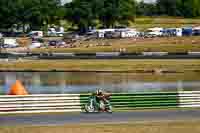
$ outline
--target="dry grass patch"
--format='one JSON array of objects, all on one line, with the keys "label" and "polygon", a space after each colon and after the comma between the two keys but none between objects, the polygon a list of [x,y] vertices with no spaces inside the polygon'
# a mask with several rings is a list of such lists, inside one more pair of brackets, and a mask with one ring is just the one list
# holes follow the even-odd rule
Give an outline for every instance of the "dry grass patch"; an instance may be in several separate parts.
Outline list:
[{"label": "dry grass patch", "polygon": [[134,123],[130,123],[132,122],[125,124],[126,123],[118,124],[81,124],[73,125],[53,126],[17,126],[11,127],[13,126],[8,126],[0,127],[0,129],[1,133],[81,133],[109,133],[188,133],[190,132],[195,133],[199,133],[200,131],[199,121],[188,121],[184,122],[154,122]]},{"label": "dry grass patch", "polygon": [[133,39],[135,38],[129,39],[114,39],[96,40],[84,41],[79,45],[75,48],[51,48],[45,49],[47,48],[34,49],[33,52],[60,52],[71,52],[82,53],[101,52],[117,52],[122,48],[126,48],[126,52],[142,52],[146,51],[153,52],[179,52],[196,51],[200,51],[200,37],[173,37],[167,38],[169,37],[164,37],[162,38],[149,38],[141,39],[143,38]]}]

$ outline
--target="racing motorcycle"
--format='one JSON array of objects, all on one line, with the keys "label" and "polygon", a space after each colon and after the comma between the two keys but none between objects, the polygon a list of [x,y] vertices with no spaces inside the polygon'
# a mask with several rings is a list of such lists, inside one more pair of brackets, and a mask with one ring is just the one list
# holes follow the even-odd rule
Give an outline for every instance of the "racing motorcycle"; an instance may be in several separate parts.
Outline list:
[{"label": "racing motorcycle", "polygon": [[110,96],[106,96],[105,98],[106,98],[105,102],[104,100],[100,100],[100,101],[98,104],[96,101],[96,97],[97,96],[93,95],[89,97],[88,101],[89,102],[85,104],[85,112],[89,113],[100,112],[105,112],[112,113],[112,107],[109,100],[110,100]]}]

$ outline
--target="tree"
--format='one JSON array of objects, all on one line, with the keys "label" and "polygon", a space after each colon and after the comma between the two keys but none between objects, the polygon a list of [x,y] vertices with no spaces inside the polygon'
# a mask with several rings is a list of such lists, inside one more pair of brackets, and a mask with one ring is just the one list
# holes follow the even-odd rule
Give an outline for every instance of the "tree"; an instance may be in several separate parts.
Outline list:
[{"label": "tree", "polygon": [[128,23],[129,20],[134,20],[135,14],[135,1],[133,0],[125,0],[127,1],[121,0],[100,0],[102,1],[96,0],[75,0],[65,5],[66,11],[66,16],[65,18],[70,21],[75,25],[77,25],[80,31],[83,32],[87,31],[88,27],[91,26],[95,26],[95,21],[98,20],[103,26],[108,28],[111,27],[115,27],[113,26],[117,23],[129,24]]},{"label": "tree", "polygon": [[176,16],[191,17],[195,17],[200,16],[200,1],[198,0],[158,0],[157,3],[157,5],[158,13],[162,15]]},{"label": "tree", "polygon": [[156,4],[152,3],[146,3],[143,1],[139,2],[137,2],[136,5],[136,15],[143,16],[152,16],[157,15],[157,9]]},{"label": "tree", "polygon": [[182,12],[183,16],[188,17],[195,17],[200,16],[200,7],[199,9],[200,5],[200,1],[198,0],[180,0],[182,1],[178,3],[183,4],[181,5],[182,9]]},{"label": "tree", "polygon": [[118,22],[122,23],[121,22],[126,24],[127,26],[129,23],[129,21],[135,21],[136,11],[135,1],[133,0],[125,0],[127,1],[121,0],[120,2],[121,4],[119,5],[120,9],[119,12],[120,10],[120,16],[119,20],[121,20]]},{"label": "tree", "polygon": [[181,15],[179,10],[178,9],[177,4],[177,0],[158,0],[157,3],[158,14],[162,14],[166,15],[173,16]]},{"label": "tree", "polygon": [[26,1],[30,1],[28,2],[24,2],[24,5],[27,5],[26,9],[25,7],[25,11],[26,11],[24,15],[26,16],[27,14],[28,22],[32,29],[39,29],[43,26],[47,25],[52,22],[52,20],[56,19],[57,11],[59,10],[60,2],[59,0],[23,0]]},{"label": "tree", "polygon": [[13,8],[14,5],[13,5],[11,0],[1,0],[0,3],[0,21],[1,19],[0,24],[0,28],[9,28],[16,22],[16,18],[14,17],[12,12],[14,11]]},{"label": "tree", "polygon": [[102,10],[100,10],[99,15],[99,19],[105,27],[109,28],[110,27],[115,27],[113,26],[117,23],[125,24],[128,25],[128,22],[129,20],[134,21],[135,15],[135,1],[133,0],[104,0],[102,1],[103,5],[101,5]]},{"label": "tree", "polygon": [[74,1],[65,5],[66,9],[66,16],[65,18],[70,21],[75,25],[77,25],[80,31],[82,32],[86,32],[90,24],[92,23],[93,17],[91,2],[89,2],[86,0],[74,0]]},{"label": "tree", "polygon": [[47,25],[51,20],[55,18],[56,14],[56,11],[59,10],[60,4],[60,0],[13,0],[1,0],[0,3],[0,18],[1,20],[0,25],[1,23],[0,28],[9,28],[13,25],[15,24],[18,25],[23,25],[23,27],[28,24],[29,25],[34,29],[41,29],[41,28],[45,22]]}]

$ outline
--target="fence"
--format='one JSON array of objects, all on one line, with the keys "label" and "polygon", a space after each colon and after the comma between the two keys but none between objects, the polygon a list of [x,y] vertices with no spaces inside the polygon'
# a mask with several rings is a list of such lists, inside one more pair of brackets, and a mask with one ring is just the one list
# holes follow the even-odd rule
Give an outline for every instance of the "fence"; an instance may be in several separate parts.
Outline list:
[{"label": "fence", "polygon": [[[0,114],[4,114],[29,113],[54,112],[82,112],[85,104],[87,103],[89,94],[45,94],[43,95],[39,95],[17,96],[10,96],[6,95],[4,96],[0,96]],[[186,108],[195,107],[200,107],[200,91],[181,91],[177,92],[170,92],[148,93],[137,93],[131,94],[125,93],[113,94],[111,98],[111,103],[113,107],[114,110],[127,110],[142,109],[173,108],[177,108],[182,107]]]}]

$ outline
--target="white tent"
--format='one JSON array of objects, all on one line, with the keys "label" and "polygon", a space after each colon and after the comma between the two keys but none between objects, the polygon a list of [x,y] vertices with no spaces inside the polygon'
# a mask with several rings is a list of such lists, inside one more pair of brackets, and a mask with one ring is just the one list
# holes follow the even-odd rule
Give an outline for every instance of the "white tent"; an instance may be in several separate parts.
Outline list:
[{"label": "white tent", "polygon": [[16,47],[20,44],[18,44],[16,39],[12,38],[4,38],[4,45],[6,45],[10,47]]}]

